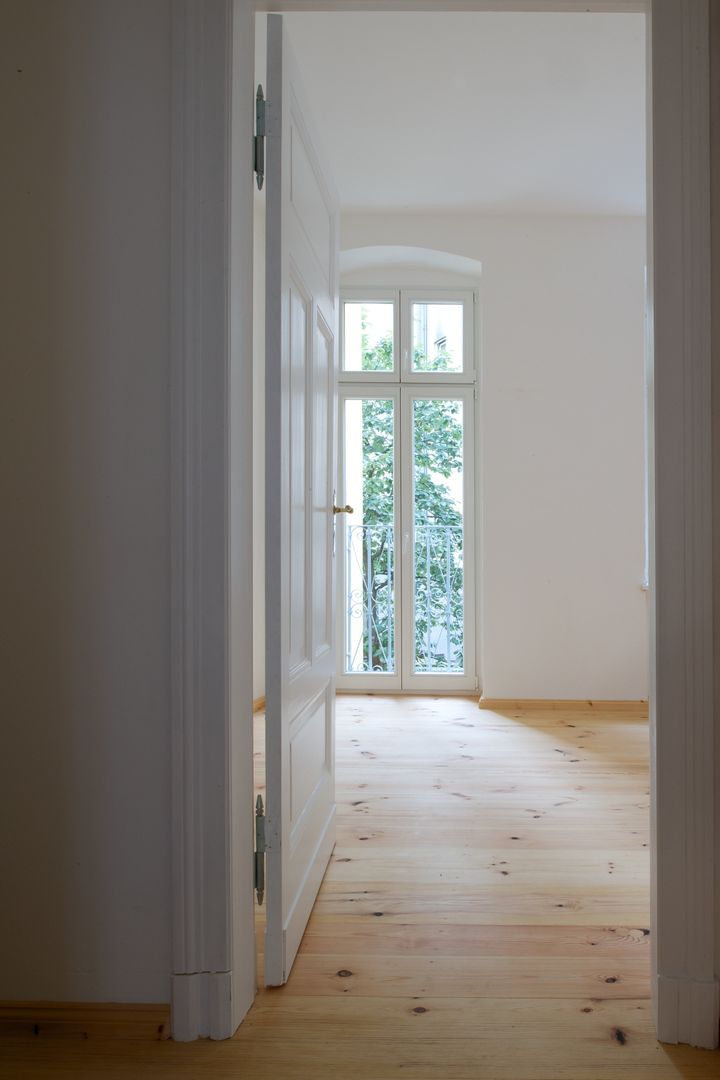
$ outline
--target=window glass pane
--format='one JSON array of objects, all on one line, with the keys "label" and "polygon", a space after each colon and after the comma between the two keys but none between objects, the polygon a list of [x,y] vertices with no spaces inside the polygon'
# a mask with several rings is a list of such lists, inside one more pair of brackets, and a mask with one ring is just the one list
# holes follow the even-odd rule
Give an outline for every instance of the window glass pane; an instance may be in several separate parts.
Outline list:
[{"label": "window glass pane", "polygon": [[344,414],[344,490],[346,499],[355,511],[345,519],[345,673],[395,673],[395,550],[394,515],[394,401],[389,399],[346,400]]},{"label": "window glass pane", "polygon": [[459,373],[463,371],[463,303],[423,302],[413,302],[412,307],[412,370],[416,372],[451,372]]},{"label": "window glass pane", "polygon": [[414,543],[413,561],[414,641],[414,672],[419,673],[463,673],[464,667],[463,480],[463,403],[458,400],[421,398],[413,401],[412,456]]},{"label": "window glass pane", "polygon": [[356,302],[347,301],[344,303],[343,366],[344,371],[369,371],[390,372],[394,371],[394,304],[390,301]]}]

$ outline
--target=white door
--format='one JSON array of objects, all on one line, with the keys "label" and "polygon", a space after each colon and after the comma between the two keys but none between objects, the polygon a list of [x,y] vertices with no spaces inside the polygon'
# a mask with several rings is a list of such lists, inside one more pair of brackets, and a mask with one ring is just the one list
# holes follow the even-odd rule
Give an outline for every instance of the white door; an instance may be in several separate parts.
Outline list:
[{"label": "white door", "polygon": [[266,375],[266,590],[267,916],[265,970],[268,986],[286,982],[333,847],[335,836],[334,734],[335,657],[333,480],[336,431],[336,384],[338,297],[338,204],[312,130],[282,16],[268,16],[266,147],[267,178]]}]

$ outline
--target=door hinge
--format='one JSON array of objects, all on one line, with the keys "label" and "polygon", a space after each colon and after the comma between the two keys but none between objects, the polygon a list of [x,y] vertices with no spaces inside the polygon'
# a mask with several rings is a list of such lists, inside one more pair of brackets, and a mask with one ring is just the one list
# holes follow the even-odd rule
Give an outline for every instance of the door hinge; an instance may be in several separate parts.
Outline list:
[{"label": "door hinge", "polygon": [[254,866],[254,885],[257,895],[257,901],[259,905],[263,904],[265,889],[265,853],[266,849],[265,832],[265,814],[262,796],[258,794],[255,807],[255,843]]},{"label": "door hinge", "polygon": [[259,190],[263,187],[265,175],[265,146],[266,124],[266,102],[262,85],[258,85],[256,97],[256,133],[254,139],[254,169],[256,176],[257,186]]}]

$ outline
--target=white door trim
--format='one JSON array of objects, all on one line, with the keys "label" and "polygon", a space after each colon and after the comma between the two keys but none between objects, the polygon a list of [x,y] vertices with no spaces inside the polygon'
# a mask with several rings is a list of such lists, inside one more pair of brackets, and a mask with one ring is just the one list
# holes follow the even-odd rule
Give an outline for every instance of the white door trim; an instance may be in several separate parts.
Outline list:
[{"label": "white door trim", "polygon": [[[252,609],[251,550],[252,429],[240,413],[251,394],[252,324],[246,316],[252,309],[252,211],[230,197],[230,177],[251,170],[252,113],[236,112],[232,139],[233,102],[252,94],[253,70],[244,76],[232,56],[241,47],[238,34],[252,35],[254,14],[231,0],[175,0],[171,6],[172,26],[171,328],[172,534],[171,561],[172,676],[172,1032],[175,1040],[230,1037],[250,1005],[255,991],[252,895],[252,830],[251,637],[245,614]],[[247,294],[231,303],[231,285]]]},{"label": "white door trim", "polygon": [[[229,1010],[226,985],[243,974],[231,968],[234,917],[244,885],[232,867],[250,865],[252,841],[248,830],[232,842],[235,803],[249,798],[237,759],[252,746],[244,729],[232,740],[230,588],[228,552],[252,533],[249,512],[231,541],[230,457],[235,428],[250,429],[252,394],[239,401],[228,423],[228,377],[233,347],[228,329],[231,285],[228,177],[232,142],[234,212],[251,213],[254,183],[249,162],[251,104],[232,113],[233,72],[243,79],[252,68],[252,42],[237,43],[231,65],[229,51],[231,13],[251,23],[252,0],[175,0],[174,82],[172,391],[173,469],[173,912],[174,1030],[177,1037],[226,1034],[243,1012],[234,999]],[[660,1038],[717,1047],[720,1009],[715,961],[715,926],[718,916],[715,883],[716,822],[713,714],[710,333],[710,265],[708,0],[654,0],[650,3],[469,0],[463,3],[342,0],[276,0],[273,10],[546,10],[651,11],[654,240],[650,293],[654,322],[654,527],[652,583],[653,669],[653,979]],[[232,263],[242,286],[231,300],[243,309],[245,338],[252,318],[248,307],[251,241]],[[250,677],[237,693],[250,702]]]},{"label": "white door trim", "polygon": [[709,0],[653,0],[649,25],[653,62],[651,85],[652,141],[650,151],[654,230],[650,238],[649,299],[654,338],[654,406],[651,411],[651,491],[651,615],[651,704],[653,799],[653,972],[658,1032],[662,1041],[717,1047],[720,1007],[715,959],[715,927],[718,915],[714,881],[716,852],[713,672],[712,470],[710,233]]}]

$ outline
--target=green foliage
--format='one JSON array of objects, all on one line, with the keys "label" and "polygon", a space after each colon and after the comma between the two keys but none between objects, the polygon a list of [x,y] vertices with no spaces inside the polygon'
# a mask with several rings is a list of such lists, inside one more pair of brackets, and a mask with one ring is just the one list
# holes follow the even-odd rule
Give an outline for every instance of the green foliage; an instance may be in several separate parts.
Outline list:
[{"label": "green foliage", "polygon": [[[415,515],[415,665],[417,671],[456,670],[462,666],[463,634],[462,556],[462,516],[448,492],[446,481],[462,467],[462,433],[461,404],[456,400],[416,399],[413,404]],[[363,650],[369,670],[389,671],[394,669],[394,646],[392,628],[394,582],[393,501],[393,401],[388,399],[364,399],[362,404],[364,609],[370,613],[370,630],[365,632]],[[392,371],[393,346],[391,337],[384,338],[371,348],[364,331],[362,345],[362,370],[367,371]],[[415,370],[447,370],[451,357],[440,351],[431,363],[419,349],[415,349]]]}]

